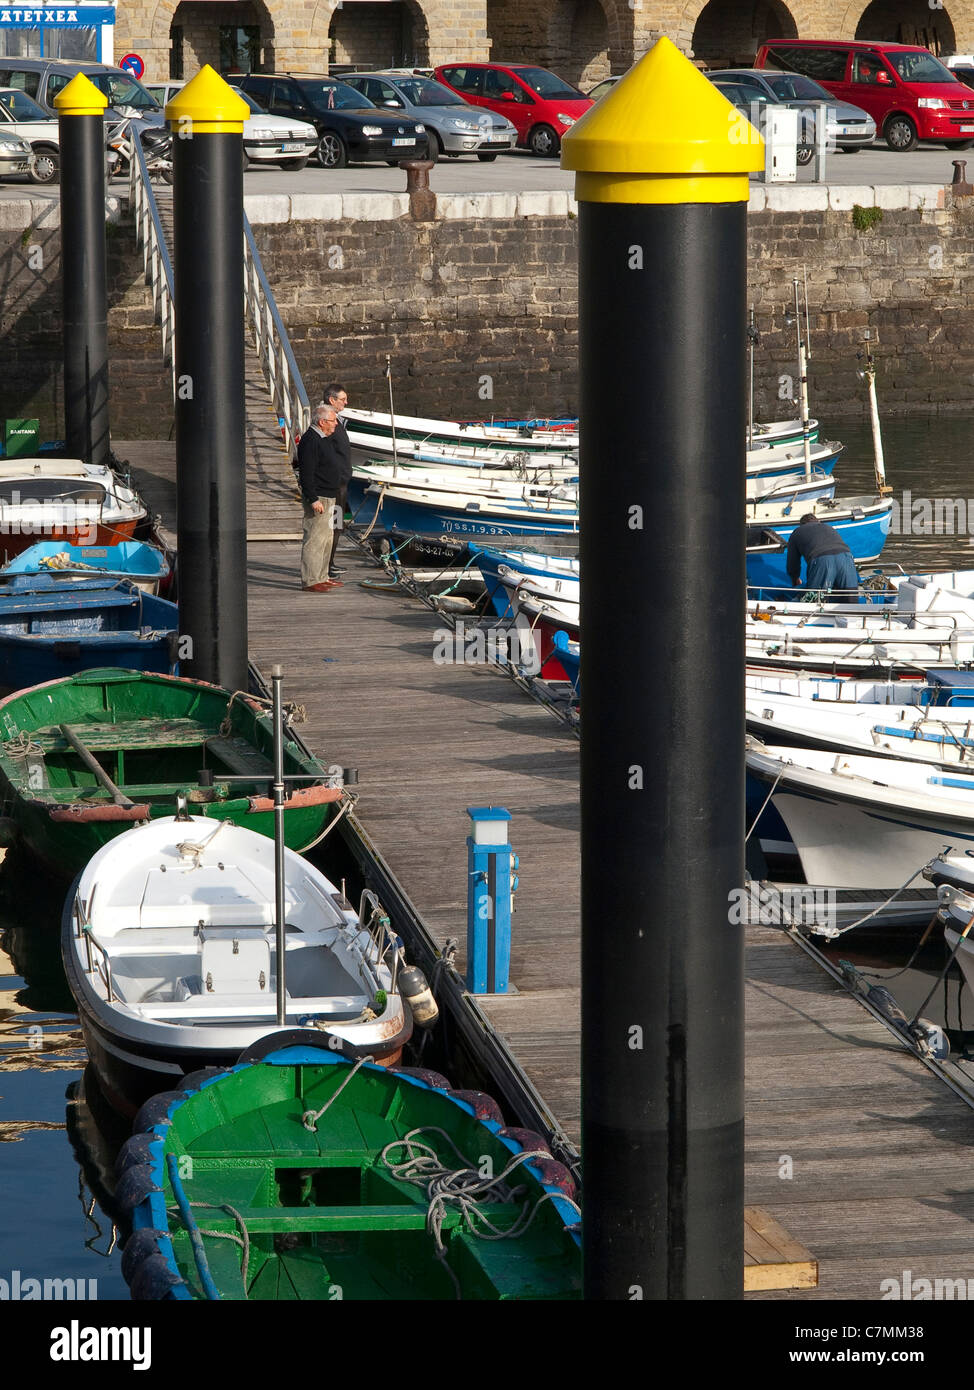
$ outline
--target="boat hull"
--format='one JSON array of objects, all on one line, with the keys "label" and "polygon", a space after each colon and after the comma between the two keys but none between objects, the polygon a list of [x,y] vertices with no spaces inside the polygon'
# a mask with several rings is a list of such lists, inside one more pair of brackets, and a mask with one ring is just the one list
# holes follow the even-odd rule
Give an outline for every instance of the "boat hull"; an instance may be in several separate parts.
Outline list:
[{"label": "boat hull", "polygon": [[[799,523],[797,518],[791,523],[776,523],[764,526],[764,530],[772,529],[783,542],[781,549],[770,551],[762,548],[756,552],[749,545],[746,562],[747,582],[753,596],[773,597],[781,594],[792,595],[794,591],[787,569],[787,543]],[[821,519],[827,521],[849,548],[857,567],[874,563],[881,554],[889,534],[892,510],[890,505],[883,505],[862,516],[848,515],[834,519],[823,514]]]}]

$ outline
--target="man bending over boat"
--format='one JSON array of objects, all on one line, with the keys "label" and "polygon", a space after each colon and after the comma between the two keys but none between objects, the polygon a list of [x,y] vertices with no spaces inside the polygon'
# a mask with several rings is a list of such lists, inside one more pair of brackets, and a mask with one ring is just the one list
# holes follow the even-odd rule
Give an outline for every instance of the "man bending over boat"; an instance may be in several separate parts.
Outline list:
[{"label": "man bending over boat", "polygon": [[835,529],[821,520],[813,513],[807,513],[800,518],[800,522],[789,538],[787,549],[787,570],[792,586],[796,588],[800,585],[801,563],[804,558],[806,566],[805,589],[821,591],[858,591],[860,581],[850,549]]},{"label": "man bending over boat", "polygon": [[309,591],[326,592],[341,585],[341,581],[328,577],[332,548],[335,501],[342,481],[342,461],[331,440],[337,424],[337,413],[332,407],[322,403],[315,408],[311,426],[301,438],[297,453],[304,517],[301,569],[302,588]]}]

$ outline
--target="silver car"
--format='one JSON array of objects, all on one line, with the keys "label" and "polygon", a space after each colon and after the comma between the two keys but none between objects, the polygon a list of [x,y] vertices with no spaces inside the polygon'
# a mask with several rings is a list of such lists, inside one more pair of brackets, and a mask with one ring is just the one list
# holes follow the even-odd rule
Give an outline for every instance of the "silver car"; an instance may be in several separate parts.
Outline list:
[{"label": "silver car", "polygon": [[30,174],[34,158],[31,148],[25,141],[14,134],[5,134],[0,130],[0,178],[15,174]]},{"label": "silver car", "polygon": [[801,124],[798,163],[807,165],[813,157],[815,140],[813,108],[819,103],[827,104],[827,142],[845,153],[853,153],[873,142],[876,136],[876,125],[872,117],[863,109],[838,99],[810,78],[796,73],[749,69],[722,69],[705,74],[720,89],[733,86],[735,97],[743,91],[759,103],[778,104],[807,113]]},{"label": "silver car", "polygon": [[499,152],[513,149],[517,140],[517,128],[503,116],[471,105],[442,84],[422,76],[393,73],[363,73],[342,76],[342,81],[358,90],[382,109],[398,109],[422,121],[431,133],[429,157],[435,160],[439,155],[455,157],[465,153],[475,153],[481,162],[493,161]]},{"label": "silver car", "polygon": [[60,161],[59,142],[59,123],[21,89],[0,87],[0,140],[15,136],[25,141],[31,148],[34,158],[31,176],[36,183],[53,183],[58,181]]}]

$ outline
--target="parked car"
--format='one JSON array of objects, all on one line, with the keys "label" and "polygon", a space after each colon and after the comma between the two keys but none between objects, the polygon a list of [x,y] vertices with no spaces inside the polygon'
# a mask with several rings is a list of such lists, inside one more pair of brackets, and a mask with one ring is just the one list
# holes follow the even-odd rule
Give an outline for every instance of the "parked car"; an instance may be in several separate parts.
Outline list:
[{"label": "parked car", "polygon": [[519,145],[541,156],[555,156],[559,153],[562,135],[594,104],[591,99],[546,69],[526,64],[465,63],[441,65],[434,70],[435,79],[456,92],[472,105],[483,107],[508,118],[517,128]]},{"label": "parked car", "polygon": [[[318,135],[314,125],[297,119],[277,117],[265,112],[256,99],[234,84],[233,89],[249,105],[252,115],[243,125],[244,168],[250,163],[275,164],[282,169],[296,171],[304,168],[317,147]],[[164,107],[186,83],[180,80],[157,84],[146,84],[146,89]]]},{"label": "parked car", "polygon": [[348,75],[342,80],[362,93],[382,109],[400,109],[425,123],[430,136],[430,158],[435,159],[440,155],[456,157],[464,153],[475,153],[481,162],[495,161],[499,152],[513,148],[517,142],[517,129],[506,117],[485,111],[474,113],[462,97],[442,84],[419,76],[391,73],[358,73]]},{"label": "parked car", "polygon": [[24,91],[52,116],[58,116],[53,99],[79,72],[83,72],[107,97],[109,105],[106,115],[111,119],[134,117],[149,123],[161,124],[163,120],[161,107],[138,81],[122,69],[95,62],[5,57],[0,57],[0,87],[11,87]]},{"label": "parked car", "polygon": [[965,65],[955,65],[950,69],[958,79],[965,85],[969,87],[974,87],[974,65],[969,66]]},{"label": "parked car", "polygon": [[28,144],[33,154],[31,176],[36,183],[45,184],[58,182],[60,160],[59,141],[59,123],[22,90],[12,88],[0,88],[0,140],[15,135]]},{"label": "parked car", "polygon": [[883,42],[807,40],[766,41],[757,52],[754,68],[800,73],[820,83],[832,96],[860,107],[871,115],[890,149],[901,152],[913,149],[920,141],[941,143],[952,149],[968,148],[974,136],[974,101],[965,85],[927,49],[918,46]]},{"label": "parked car", "polygon": [[618,76],[610,76],[604,79],[589,91],[588,95],[591,101],[597,101],[615,86],[621,78]]},{"label": "parked car", "polygon": [[271,75],[248,74],[235,80],[243,95],[253,96],[272,115],[309,122],[316,129],[318,162],[325,168],[344,167],[347,163],[385,161],[393,165],[406,158],[427,156],[429,143],[425,125],[406,114],[393,115],[376,107],[372,101],[354,88],[326,76],[280,73]]},{"label": "parked car", "polygon": [[0,178],[16,174],[30,174],[33,155],[30,147],[25,140],[14,134],[7,135],[0,130]]},{"label": "parked car", "polygon": [[839,101],[816,82],[800,74],[748,69],[728,69],[706,74],[721,91],[731,82],[772,104],[779,104],[806,114],[800,118],[799,164],[807,164],[813,158],[815,145],[815,115],[812,109],[817,103],[827,103],[827,140],[846,153],[855,152],[872,143],[876,135],[876,123],[866,111],[843,101]]}]

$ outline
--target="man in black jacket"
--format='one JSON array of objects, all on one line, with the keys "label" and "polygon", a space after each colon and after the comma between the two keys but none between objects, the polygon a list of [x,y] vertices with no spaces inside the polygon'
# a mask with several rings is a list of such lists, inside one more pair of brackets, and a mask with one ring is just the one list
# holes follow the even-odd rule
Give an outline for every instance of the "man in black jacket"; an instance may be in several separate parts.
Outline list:
[{"label": "man in black jacket", "polygon": [[858,591],[859,577],[849,548],[835,529],[822,521],[813,513],[805,513],[789,539],[786,558],[788,573],[793,587],[799,587],[802,559],[806,564],[806,588],[825,592],[840,591]]},{"label": "man in black jacket", "polygon": [[340,581],[329,578],[329,564],[333,542],[333,523],[337,497],[343,474],[342,459],[332,443],[338,417],[332,407],[322,404],[315,408],[312,425],[302,437],[298,446],[297,456],[304,514],[303,540],[301,558],[302,587],[308,591],[325,592],[340,586]]},{"label": "man in black jacket", "polygon": [[332,444],[342,463],[343,482],[336,495],[335,516],[331,553],[329,559],[329,577],[336,580],[344,571],[336,568],[335,556],[347,506],[348,485],[352,476],[351,445],[341,415],[348,402],[347,392],[343,386],[333,382],[324,388],[322,400],[334,410],[337,418],[336,428],[332,437]]}]

